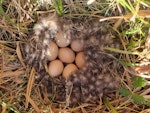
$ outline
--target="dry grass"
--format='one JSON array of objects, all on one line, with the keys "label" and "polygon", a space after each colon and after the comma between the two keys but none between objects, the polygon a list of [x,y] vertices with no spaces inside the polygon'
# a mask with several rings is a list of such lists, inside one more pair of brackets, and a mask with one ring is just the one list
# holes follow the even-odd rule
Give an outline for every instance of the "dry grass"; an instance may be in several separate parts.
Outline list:
[{"label": "dry grass", "polygon": [[[31,34],[33,25],[40,17],[39,15],[49,12],[54,12],[54,8],[51,7],[51,4],[47,5],[34,2],[30,1],[26,2],[25,0],[1,0],[0,17],[0,69],[0,112],[3,113],[56,113],[68,113],[72,112],[79,113],[129,113],[149,113],[150,109],[146,105],[142,105],[134,103],[131,98],[121,96],[118,92],[104,100],[100,100],[99,105],[84,104],[74,108],[64,108],[60,106],[56,103],[52,103],[49,99],[43,99],[38,88],[38,84],[34,84],[34,77],[36,74],[34,68],[31,69],[24,64],[23,60],[23,54],[20,47],[25,41],[29,39]],[[150,77],[141,73],[142,72],[150,72],[150,68],[149,67],[140,66],[143,59],[149,59],[149,40],[148,29],[150,25],[149,21],[150,15],[150,2],[146,2],[135,0],[136,1],[129,0],[127,1],[134,2],[134,7],[129,7],[123,8],[124,5],[117,2],[117,0],[109,0],[107,3],[102,0],[104,2],[97,2],[101,0],[95,1],[92,5],[87,6],[86,1],[82,3],[79,3],[79,0],[76,0],[76,3],[72,3],[71,0],[69,4],[64,6],[64,16],[70,16],[70,18],[86,16],[99,18],[101,22],[106,22],[111,25],[118,35],[124,48],[124,55],[120,56],[127,62],[128,62],[128,66],[125,66],[125,71],[121,77],[122,85],[132,91],[133,87],[132,86],[131,74],[146,77]],[[149,93],[150,93],[149,89],[148,85],[143,88],[137,88],[134,92],[144,97],[148,100],[150,100]],[[132,65],[134,69],[140,73],[138,75],[130,69]],[[128,54],[129,51],[133,53],[136,52],[136,54],[132,55]],[[137,62],[139,65],[137,68],[135,65]],[[149,61],[145,62],[149,64]]]}]

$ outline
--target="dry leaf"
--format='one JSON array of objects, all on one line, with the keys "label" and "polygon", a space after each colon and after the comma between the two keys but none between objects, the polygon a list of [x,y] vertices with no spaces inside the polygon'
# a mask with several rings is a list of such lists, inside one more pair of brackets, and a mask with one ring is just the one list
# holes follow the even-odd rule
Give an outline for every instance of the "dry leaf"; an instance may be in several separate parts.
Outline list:
[{"label": "dry leaf", "polygon": [[[104,18],[100,19],[100,22],[108,20],[117,19],[124,19],[126,21],[130,21],[127,19],[131,19],[133,16],[133,14],[131,13],[129,13],[123,16],[107,17],[109,18],[104,17],[106,18]],[[150,10],[140,10],[137,14],[138,15],[134,18],[142,17],[140,18],[150,18]]]},{"label": "dry leaf", "polygon": [[17,46],[16,51],[18,57],[20,61],[23,66],[24,67],[25,67],[25,63],[24,65],[22,54],[20,50],[19,42],[17,42]]},{"label": "dry leaf", "polygon": [[114,24],[113,28],[117,29],[120,25],[122,23],[123,19],[120,19]]},{"label": "dry leaf", "polygon": [[35,70],[33,66],[32,68],[29,79],[27,86],[26,97],[25,109],[26,108],[28,108],[29,100],[30,100],[30,96],[32,88],[32,86],[34,82]]},{"label": "dry leaf", "polygon": [[137,66],[133,67],[135,70],[136,71],[139,73],[143,73],[150,72],[150,65],[146,65],[148,66]]},{"label": "dry leaf", "polygon": [[150,29],[149,27],[148,35],[146,39],[145,46],[148,48],[150,48]]},{"label": "dry leaf", "polygon": [[16,70],[18,71],[8,71],[0,73],[0,77],[2,78],[7,77],[13,77],[14,75],[14,77],[18,76],[25,73],[23,72],[25,71],[20,71]]},{"label": "dry leaf", "polygon": [[28,98],[28,99],[30,103],[33,107],[36,112],[36,113],[40,113],[40,110],[34,101],[29,97]]}]

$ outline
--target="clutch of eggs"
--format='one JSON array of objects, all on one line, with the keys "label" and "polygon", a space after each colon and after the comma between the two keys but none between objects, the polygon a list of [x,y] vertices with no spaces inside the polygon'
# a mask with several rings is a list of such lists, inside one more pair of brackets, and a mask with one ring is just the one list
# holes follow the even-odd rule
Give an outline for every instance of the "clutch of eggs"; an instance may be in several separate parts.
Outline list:
[{"label": "clutch of eggs", "polygon": [[83,48],[84,45],[83,40],[78,39],[72,40],[68,37],[62,32],[58,32],[54,41],[50,41],[49,45],[46,52],[47,59],[49,60],[48,67],[48,71],[50,76],[53,77],[62,76],[67,79],[69,76],[71,74],[77,70],[81,68],[85,65],[85,60]]}]

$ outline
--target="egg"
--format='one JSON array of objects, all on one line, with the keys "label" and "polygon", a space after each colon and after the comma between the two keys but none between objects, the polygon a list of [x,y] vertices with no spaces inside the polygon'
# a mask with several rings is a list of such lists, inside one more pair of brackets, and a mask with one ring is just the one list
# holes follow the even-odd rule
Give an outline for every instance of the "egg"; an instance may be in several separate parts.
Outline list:
[{"label": "egg", "polygon": [[85,64],[85,59],[84,52],[80,52],[76,55],[75,62],[78,67],[78,68],[82,68]]},{"label": "egg", "polygon": [[66,35],[63,31],[59,31],[56,35],[56,39],[55,37],[57,45],[60,47],[67,47],[70,43],[71,42],[69,38],[71,37],[67,37],[67,33]]},{"label": "egg", "polygon": [[75,54],[72,49],[65,47],[67,48],[60,48],[58,54],[58,58],[64,63],[70,63],[74,62],[75,58]]},{"label": "egg", "polygon": [[83,50],[83,46],[84,46],[83,40],[77,39],[76,39],[71,42],[71,46],[72,50],[76,51],[74,52],[79,52]]},{"label": "egg", "polygon": [[66,65],[63,71],[63,72],[62,76],[67,79],[70,75],[71,74],[77,70],[78,70],[77,66],[74,64],[70,64]]},{"label": "egg", "polygon": [[48,67],[48,71],[51,77],[55,77],[62,74],[64,68],[63,63],[59,60],[54,60],[50,62]]},{"label": "egg", "polygon": [[51,41],[50,42],[47,49],[46,54],[47,58],[51,61],[56,59],[58,55],[58,47],[55,42]]}]

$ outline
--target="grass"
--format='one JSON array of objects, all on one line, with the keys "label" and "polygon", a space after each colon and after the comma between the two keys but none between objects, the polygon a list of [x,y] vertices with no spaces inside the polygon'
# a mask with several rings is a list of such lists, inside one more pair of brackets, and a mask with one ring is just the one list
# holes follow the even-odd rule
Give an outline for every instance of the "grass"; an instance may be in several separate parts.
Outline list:
[{"label": "grass", "polygon": [[[149,44],[150,32],[148,35],[148,31],[150,27],[150,4],[149,0],[105,0],[98,0],[87,6],[87,1],[85,0],[82,2],[79,0],[75,0],[72,4],[71,0],[64,6],[61,0],[57,0],[53,3],[43,3],[38,0],[31,1],[27,2],[16,0],[0,0],[0,55],[0,113],[28,113],[41,112],[50,113],[52,112],[57,113],[58,111],[65,112],[75,112],[79,111],[84,113],[91,112],[100,113],[98,112],[114,113],[131,112],[138,113],[149,112],[148,105],[141,103],[141,101],[137,103],[139,97],[146,101],[150,102],[149,93],[149,84],[133,88],[133,84],[135,80],[131,79],[130,74],[145,77],[142,80],[149,76],[144,73],[150,72],[149,68],[143,66],[143,59],[149,59]],[[91,18],[96,18],[100,20],[100,24],[102,22],[109,24],[117,33],[120,39],[121,43],[124,48],[123,50],[117,50],[114,48],[105,48],[108,50],[114,51],[123,54],[120,60],[125,67],[125,72],[121,79],[122,81],[122,87],[123,89],[121,95],[119,92],[115,95],[112,95],[114,98],[106,98],[100,101],[98,105],[83,104],[74,108],[65,109],[56,107],[57,103],[52,103],[47,99],[43,100],[38,89],[38,85],[34,83],[34,78],[35,74],[34,68],[30,69],[23,63],[23,59],[21,51],[21,44],[30,38],[30,33],[32,30],[34,23],[36,23],[41,14],[49,12],[54,12],[54,9],[60,15],[66,16],[72,18],[81,18],[84,16]],[[136,74],[129,69],[129,67],[136,69],[139,68],[145,72]],[[122,95],[125,93],[131,94],[133,95]],[[144,64],[150,64],[147,60]]]}]

